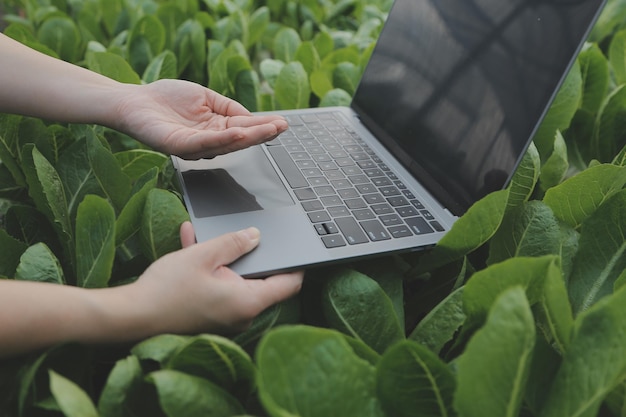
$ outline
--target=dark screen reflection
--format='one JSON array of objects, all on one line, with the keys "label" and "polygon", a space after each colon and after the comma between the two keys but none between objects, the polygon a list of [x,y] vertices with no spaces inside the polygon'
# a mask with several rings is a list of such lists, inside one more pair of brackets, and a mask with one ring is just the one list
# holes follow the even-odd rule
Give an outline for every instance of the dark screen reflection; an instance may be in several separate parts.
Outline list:
[{"label": "dark screen reflection", "polygon": [[399,149],[404,163],[421,178],[426,175],[426,186],[439,198],[453,207],[454,214],[460,214],[486,193],[500,188],[506,183],[528,143],[555,90],[576,53],[603,0],[396,0],[390,15],[353,102],[364,123],[392,149]]}]

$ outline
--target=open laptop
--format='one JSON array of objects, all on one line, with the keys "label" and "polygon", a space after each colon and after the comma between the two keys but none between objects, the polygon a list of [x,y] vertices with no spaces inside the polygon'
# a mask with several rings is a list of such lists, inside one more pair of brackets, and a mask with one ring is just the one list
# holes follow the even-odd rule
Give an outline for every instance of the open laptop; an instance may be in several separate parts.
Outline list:
[{"label": "open laptop", "polygon": [[536,129],[603,6],[605,0],[396,0],[349,108],[319,108],[279,112],[289,120],[290,129],[272,142],[209,160],[189,161],[173,158],[198,242],[253,225],[261,229],[261,242],[257,249],[230,265],[236,272],[247,277],[258,277],[304,267],[432,247],[473,203],[488,193],[506,186],[531,140]]}]

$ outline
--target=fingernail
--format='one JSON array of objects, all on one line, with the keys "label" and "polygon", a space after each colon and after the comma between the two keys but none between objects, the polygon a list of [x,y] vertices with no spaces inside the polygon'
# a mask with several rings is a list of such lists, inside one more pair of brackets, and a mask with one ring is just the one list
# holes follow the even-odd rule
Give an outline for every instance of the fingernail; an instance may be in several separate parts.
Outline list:
[{"label": "fingernail", "polygon": [[260,232],[257,228],[253,227],[248,228],[241,231],[249,240],[255,242],[259,240],[260,238]]}]

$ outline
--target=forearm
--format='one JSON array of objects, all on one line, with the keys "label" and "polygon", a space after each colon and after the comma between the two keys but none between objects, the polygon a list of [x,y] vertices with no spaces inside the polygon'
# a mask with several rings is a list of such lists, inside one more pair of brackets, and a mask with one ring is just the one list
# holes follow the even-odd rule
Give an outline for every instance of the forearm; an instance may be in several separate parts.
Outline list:
[{"label": "forearm", "polygon": [[137,297],[133,295],[134,288],[130,286],[101,289],[84,289],[71,286],[10,280],[1,280],[0,285],[0,357],[26,352],[65,342],[76,342],[90,344],[126,342],[133,342],[152,335],[158,332],[155,323],[136,301]]},{"label": "forearm", "polygon": [[0,113],[14,113],[63,122],[84,123],[93,123],[109,125],[116,119],[116,109],[121,90],[135,86],[122,84],[104,76],[35,51],[5,36],[0,34],[0,105]]}]

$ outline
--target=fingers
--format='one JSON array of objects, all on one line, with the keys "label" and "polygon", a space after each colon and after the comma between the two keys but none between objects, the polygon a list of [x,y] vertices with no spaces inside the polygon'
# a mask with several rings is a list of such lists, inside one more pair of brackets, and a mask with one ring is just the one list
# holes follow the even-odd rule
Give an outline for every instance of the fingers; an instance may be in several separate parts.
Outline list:
[{"label": "fingers", "polygon": [[198,131],[185,139],[184,144],[179,144],[178,147],[170,152],[186,159],[191,159],[208,158],[232,152],[265,142],[274,138],[283,131],[279,129],[273,124],[264,124],[262,125],[247,127],[232,127],[222,131]]},{"label": "fingers", "polygon": [[208,255],[207,258],[212,263],[214,268],[228,265],[253,249],[258,245],[260,238],[260,233],[258,229],[252,227],[236,232],[234,232],[223,235],[204,243],[204,249]]},{"label": "fingers", "polygon": [[180,239],[182,248],[188,247],[196,243],[195,233],[191,222],[187,221],[181,224],[180,229]]},{"label": "fingers", "polygon": [[261,304],[262,309],[287,299],[297,294],[301,290],[304,275],[304,271],[299,271],[295,272],[276,275],[263,279],[252,279],[248,280],[250,287],[252,287],[257,298]]}]

